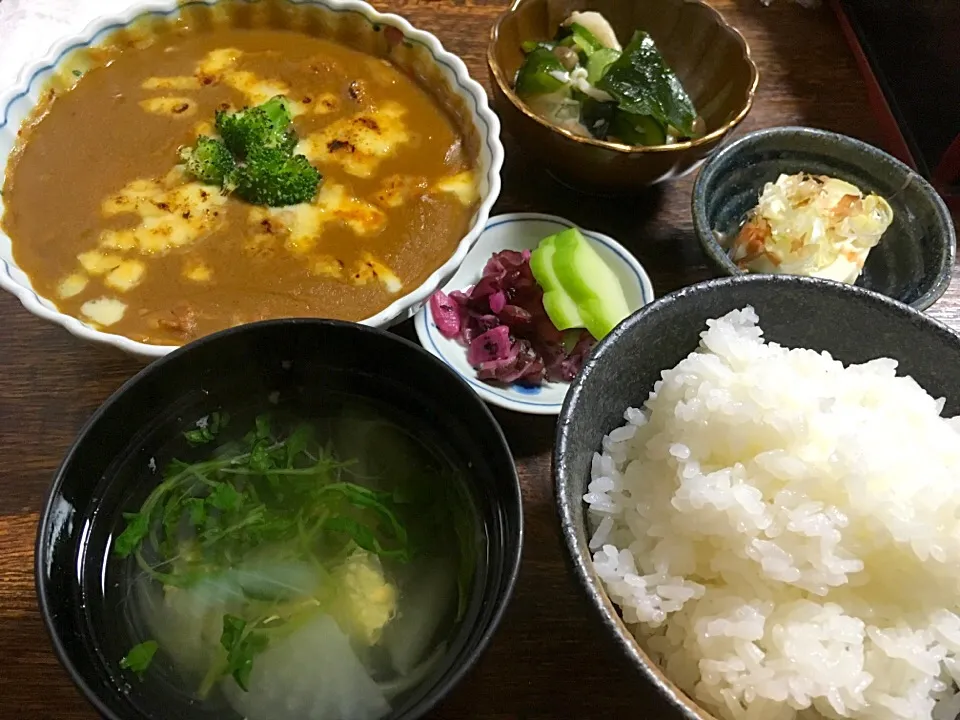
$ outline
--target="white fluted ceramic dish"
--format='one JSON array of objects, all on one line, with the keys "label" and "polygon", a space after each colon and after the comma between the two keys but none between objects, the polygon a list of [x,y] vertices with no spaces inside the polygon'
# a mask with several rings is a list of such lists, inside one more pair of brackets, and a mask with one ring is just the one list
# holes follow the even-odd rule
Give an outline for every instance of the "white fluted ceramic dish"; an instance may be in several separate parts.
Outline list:
[{"label": "white fluted ceramic dish", "polygon": [[[384,28],[396,28],[403,38],[390,46],[386,58],[417,79],[434,94],[443,93],[448,105],[453,102],[464,133],[475,138],[479,150],[476,169],[481,200],[466,233],[450,257],[418,287],[399,298],[377,314],[362,321],[367,326],[386,327],[411,317],[438,287],[444,284],[458,269],[482,231],[501,189],[500,176],[504,152],[499,138],[500,122],[489,106],[484,88],[471,77],[461,59],[445,50],[435,35],[416,29],[398,15],[380,13],[360,0],[281,0],[297,12],[317,13],[316,25],[323,29],[324,36],[363,51],[383,50]],[[90,23],[81,33],[57,42],[43,58],[22,69],[18,83],[0,95],[0,160],[4,172],[21,124],[75,53],[103,42],[112,34],[151,16],[161,23],[175,21],[189,6],[218,4],[218,0],[177,1],[135,3],[123,14],[102,17]],[[58,324],[80,339],[108,345],[135,355],[156,358],[171,352],[177,346],[147,344],[96,329],[74,317],[60,312],[51,300],[39,295],[13,257],[11,239],[0,230],[0,286],[17,297],[27,310],[39,317]],[[244,5],[257,6],[261,0],[233,0]],[[55,199],[51,199],[48,212],[56,212]],[[0,215],[4,208],[0,196]]]}]

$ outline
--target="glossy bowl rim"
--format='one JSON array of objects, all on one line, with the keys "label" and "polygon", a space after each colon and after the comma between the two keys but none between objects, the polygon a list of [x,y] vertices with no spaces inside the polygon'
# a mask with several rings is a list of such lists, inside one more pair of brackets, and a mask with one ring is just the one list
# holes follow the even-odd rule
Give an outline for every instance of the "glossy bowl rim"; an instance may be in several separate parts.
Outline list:
[{"label": "glossy bowl rim", "polygon": [[[787,138],[799,135],[833,141],[855,151],[858,158],[868,154],[880,154],[883,159],[905,175],[907,182],[919,186],[925,195],[930,198],[942,226],[946,228],[945,248],[941,255],[934,282],[922,295],[908,305],[917,310],[925,310],[941,298],[949,287],[956,257],[956,229],[950,212],[943,199],[929,182],[907,165],[880,148],[855,138],[843,134],[821,129],[803,126],[780,126],[756,130],[745,134],[724,147],[706,161],[695,179],[691,200],[691,207],[694,229],[701,246],[715,267],[729,276],[737,277],[752,274],[735,266],[717,240],[706,214],[704,198],[708,182],[714,181],[712,167],[747,149],[753,142],[770,138]],[[895,298],[878,293],[895,301],[901,302]]]},{"label": "glossy bowl rim", "polygon": [[[618,340],[649,315],[657,313],[661,308],[713,289],[755,284],[771,286],[797,285],[815,288],[831,287],[841,294],[858,297],[872,303],[886,313],[896,314],[949,340],[960,350],[960,333],[919,310],[880,293],[861,287],[824,279],[790,275],[743,274],[710,279],[680,289],[657,299],[628,318],[598,344],[567,393],[557,426],[551,464],[556,511],[562,537],[565,557],[580,590],[590,606],[592,617],[603,625],[606,637],[616,643],[620,651],[651,687],[687,720],[717,720],[717,718],[682,691],[650,657],[625,625],[594,568],[588,542],[582,543],[578,541],[574,518],[578,513],[585,517],[586,511],[582,498],[565,499],[576,480],[569,475],[567,463],[560,460],[567,452],[570,420],[578,405],[585,381]],[[605,434],[615,428],[607,428]]]},{"label": "glossy bowl rim", "polygon": [[33,568],[35,593],[44,628],[53,648],[57,661],[86,700],[107,720],[131,720],[135,715],[120,716],[107,707],[100,695],[85,680],[69,657],[56,628],[48,599],[49,592],[45,578],[45,559],[52,540],[51,526],[55,498],[61,493],[67,468],[74,462],[79,449],[93,428],[119,399],[147,376],[164,371],[164,367],[198,348],[238,334],[258,334],[261,330],[284,326],[315,326],[319,332],[327,327],[375,336],[382,342],[408,348],[435,372],[446,373],[461,385],[476,413],[491,427],[510,463],[513,471],[507,479],[515,490],[512,498],[496,497],[499,508],[514,504],[518,513],[514,550],[502,552],[503,568],[500,591],[496,596],[496,607],[479,637],[466,654],[463,662],[450,668],[430,693],[424,696],[411,714],[402,716],[402,720],[413,720],[429,713],[461,683],[487,649],[497,631],[512,600],[520,570],[525,536],[525,516],[522,490],[514,456],[503,430],[490,409],[454,371],[414,342],[384,329],[345,321],[315,318],[280,318],[241,325],[204,336],[171,352],[146,366],[126,381],[101,403],[81,427],[61,460],[45,493],[35,536]]},{"label": "glossy bowl rim", "polygon": [[[444,65],[455,75],[450,90],[465,100],[477,133],[490,150],[490,164],[485,174],[489,189],[477,208],[474,219],[450,256],[416,288],[395,300],[378,313],[361,321],[365,326],[384,327],[407,318],[462,262],[478,237],[502,189],[500,176],[505,155],[500,136],[500,120],[490,106],[485,89],[470,74],[462,58],[446,50],[434,34],[416,28],[406,19],[394,13],[381,13],[363,0],[285,0],[296,6],[315,6],[341,12],[352,12],[363,15],[370,23],[396,27],[407,38],[425,47],[437,64]],[[26,64],[20,71],[16,82],[0,94],[0,128],[7,126],[11,104],[28,95],[38,74],[54,69],[74,50],[95,45],[99,36],[128,26],[136,20],[149,15],[172,16],[185,5],[216,5],[222,0],[135,0],[124,12],[100,16],[90,22],[81,30],[55,41],[42,57]],[[0,287],[15,296],[28,311],[41,319],[55,323],[77,338],[98,344],[111,346],[131,355],[150,358],[161,357],[185,345],[166,345],[138,342],[125,336],[93,328],[76,317],[44,306],[37,290],[14,279],[8,262],[0,257]],[[6,155],[1,158],[4,171],[11,155]],[[7,238],[12,247],[15,242],[0,229],[0,237]],[[236,0],[245,3],[255,3],[260,0]]]},{"label": "glossy bowl rim", "polygon": [[696,139],[670,144],[643,146],[635,146],[578,135],[568,130],[554,125],[529,109],[516,93],[496,58],[496,49],[502,24],[523,5],[538,0],[514,0],[511,6],[497,17],[491,28],[486,54],[487,65],[497,87],[524,116],[543,127],[568,139],[581,144],[609,150],[622,154],[635,155],[665,153],[684,150],[716,142],[740,125],[749,113],[754,103],[759,83],[759,70],[753,58],[749,43],[740,31],[726,20],[722,13],[704,0],[681,0],[686,4],[696,5],[703,11],[712,14],[717,25],[732,36],[742,48],[742,57],[749,67],[751,79],[747,91],[746,101],[735,117],[720,127]]}]

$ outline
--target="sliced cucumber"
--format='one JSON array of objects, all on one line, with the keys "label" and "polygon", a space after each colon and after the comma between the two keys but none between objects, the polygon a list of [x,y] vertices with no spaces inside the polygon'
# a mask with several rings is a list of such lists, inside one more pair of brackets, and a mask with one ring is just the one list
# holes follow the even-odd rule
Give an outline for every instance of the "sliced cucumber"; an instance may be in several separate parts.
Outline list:
[{"label": "sliced cucumber", "polygon": [[610,127],[610,135],[617,138],[623,143],[636,146],[649,146],[666,144],[666,134],[664,128],[653,118],[649,116],[626,113],[621,110],[616,113]]},{"label": "sliced cucumber", "polygon": [[535,279],[544,291],[543,302],[544,308],[550,320],[558,330],[584,327],[584,323],[577,305],[563,287],[554,271],[553,264],[556,251],[556,236],[551,236],[541,241],[537,248],[531,253],[530,266]]},{"label": "sliced cucumber", "polygon": [[584,26],[577,23],[572,23],[569,27],[576,45],[590,58],[597,51],[604,49],[604,45],[600,42],[594,34]]},{"label": "sliced cucumber", "polygon": [[565,292],[577,307],[586,328],[597,340],[601,339],[631,313],[617,275],[576,228],[557,234],[554,239],[553,272]]},{"label": "sliced cucumber", "polygon": [[602,78],[608,67],[620,57],[621,53],[615,49],[603,48],[593,53],[589,58],[586,66],[587,72],[587,80],[591,85],[595,85]]},{"label": "sliced cucumber", "polygon": [[566,84],[562,78],[566,75],[566,71],[560,61],[551,51],[542,47],[534,50],[528,54],[518,72],[515,84],[515,89],[518,95],[523,98],[555,92]]},{"label": "sliced cucumber", "polygon": [[666,133],[664,128],[657,120],[650,116],[637,116],[636,126],[642,129],[646,138],[645,145],[651,146],[654,145],[661,145],[666,143]]}]

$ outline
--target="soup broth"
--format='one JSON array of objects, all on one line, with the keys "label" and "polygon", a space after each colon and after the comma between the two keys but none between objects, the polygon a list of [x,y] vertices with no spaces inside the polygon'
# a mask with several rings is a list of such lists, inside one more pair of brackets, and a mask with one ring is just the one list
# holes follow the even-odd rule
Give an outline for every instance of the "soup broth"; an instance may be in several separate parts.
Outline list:
[{"label": "soup broth", "polygon": [[472,496],[451,459],[418,439],[414,429],[370,405],[351,402],[327,405],[331,412],[305,423],[301,412],[281,407],[260,415],[212,413],[184,432],[182,439],[166,450],[172,459],[146,471],[161,478],[144,501],[142,491],[114,537],[106,568],[107,586],[115,589],[118,614],[124,618],[131,647],[119,665],[131,687],[141,675],[154,674],[207,712],[204,716],[258,720],[375,720],[387,716],[439,666],[470,606],[485,540]]},{"label": "soup broth", "polygon": [[[239,323],[286,316],[308,316],[360,321],[417,287],[449,257],[469,226],[478,201],[474,159],[463,134],[446,111],[417,82],[386,60],[299,31],[219,26],[208,19],[174,26],[136,47],[106,46],[94,54],[95,65],[62,94],[51,94],[25,126],[5,173],[2,227],[12,240],[14,256],[39,293],[90,325],[145,342],[175,345]],[[286,97],[299,141],[297,148],[324,176],[313,202],[275,208],[250,205],[230,193],[187,177],[177,150],[194,144],[199,136],[215,136],[214,114],[259,105],[278,95]]]}]

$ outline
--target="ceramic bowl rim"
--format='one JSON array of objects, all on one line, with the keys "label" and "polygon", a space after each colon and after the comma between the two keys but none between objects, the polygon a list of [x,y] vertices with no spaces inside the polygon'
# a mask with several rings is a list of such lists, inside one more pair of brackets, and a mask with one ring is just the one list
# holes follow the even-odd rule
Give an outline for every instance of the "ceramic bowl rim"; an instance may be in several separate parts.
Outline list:
[{"label": "ceramic bowl rim", "polygon": [[[656,299],[655,291],[650,277],[642,263],[623,245],[607,234],[585,228],[569,219],[556,215],[534,212],[516,212],[493,215],[487,221],[480,235],[503,222],[543,221],[555,223],[570,228],[576,228],[589,238],[598,240],[619,257],[621,262],[632,270],[637,276],[644,302],[641,308],[652,304]],[[532,415],[555,416],[561,412],[562,403],[550,404],[522,404],[488,387],[476,378],[467,377],[457,368],[447,363],[440,349],[434,346],[434,350],[427,346],[427,341],[434,344],[427,325],[430,321],[428,317],[429,302],[419,310],[414,319],[416,333],[420,343],[426,351],[438,358],[464,380],[483,401],[513,412]]]},{"label": "ceramic bowl rim", "polygon": [[[450,83],[451,91],[464,99],[481,142],[487,145],[490,155],[490,163],[484,176],[489,188],[476,210],[474,219],[451,255],[416,288],[395,300],[376,314],[361,321],[364,325],[383,327],[405,318],[404,314],[426,300],[439,285],[459,267],[479,235],[501,191],[500,175],[504,160],[504,149],[500,139],[500,120],[491,108],[485,90],[470,74],[462,58],[446,50],[434,34],[416,28],[406,19],[394,13],[381,13],[363,0],[284,0],[294,6],[314,6],[338,12],[351,12],[361,15],[374,25],[392,26],[400,30],[406,38],[426,48],[436,63],[447,68],[454,76]],[[171,17],[188,5],[216,5],[222,0],[136,0],[123,12],[100,16],[90,22],[81,30],[56,41],[40,59],[29,62],[22,68],[15,83],[0,94],[0,130],[8,124],[12,104],[27,96],[41,74],[56,68],[72,51],[93,45],[107,33],[119,30],[146,16],[155,15]],[[138,342],[122,335],[94,329],[75,317],[45,306],[37,290],[12,278],[10,263],[0,257],[0,287],[14,295],[27,310],[36,316],[61,326],[74,336],[90,342],[115,347],[126,353],[142,357],[155,358],[164,356],[182,345],[164,345]],[[240,3],[255,4],[261,0],[235,0]],[[4,168],[11,157],[8,153],[2,157]],[[0,230],[0,235],[13,244],[13,240]]]},{"label": "ceramic bowl rim", "polygon": [[709,279],[683,288],[661,297],[632,315],[599,343],[567,393],[557,426],[551,464],[555,498],[555,508],[560,526],[565,556],[580,590],[586,596],[593,615],[606,629],[607,637],[613,640],[635,669],[687,720],[717,720],[676,686],[650,658],[622,621],[593,567],[588,545],[578,541],[574,516],[587,514],[582,501],[578,498],[568,501],[567,496],[576,480],[569,475],[566,462],[561,462],[569,444],[570,419],[579,402],[584,383],[621,337],[650,315],[689,296],[713,290],[752,284],[775,286],[794,285],[828,288],[842,294],[858,297],[882,307],[884,312],[897,314],[948,339],[960,350],[960,334],[919,310],[875,291],[843,283],[804,276],[747,274]]},{"label": "ceramic bowl rim", "polygon": [[800,135],[832,141],[854,150],[858,158],[870,154],[879,154],[884,160],[907,178],[907,182],[917,185],[932,202],[940,225],[946,229],[945,248],[941,256],[935,279],[922,295],[908,305],[918,310],[925,310],[943,296],[949,286],[956,257],[956,231],[950,212],[943,199],[928,181],[907,165],[880,148],[852,137],[826,130],[802,126],[781,126],[757,130],[745,134],[724,147],[706,161],[696,178],[691,196],[691,205],[694,229],[701,246],[716,267],[729,276],[741,276],[750,274],[734,265],[718,242],[707,218],[704,199],[710,182],[714,182],[714,169],[730,158],[751,147],[754,142],[771,138],[785,138]]},{"label": "ceramic bowl rim", "polygon": [[528,119],[557,134],[577,143],[613,151],[619,154],[638,155],[676,152],[714,143],[739,126],[749,113],[754,103],[759,83],[759,69],[753,58],[749,43],[740,31],[726,20],[723,14],[704,0],[681,0],[686,4],[698,6],[703,12],[711,14],[719,27],[732,36],[742,49],[742,58],[748,65],[750,72],[750,81],[747,90],[745,103],[734,117],[718,128],[698,138],[668,145],[635,146],[578,135],[570,131],[552,124],[529,109],[516,93],[496,58],[496,49],[499,42],[499,35],[502,24],[523,5],[538,0],[514,0],[511,6],[497,17],[491,28],[486,54],[487,65],[497,87],[516,109]]}]

